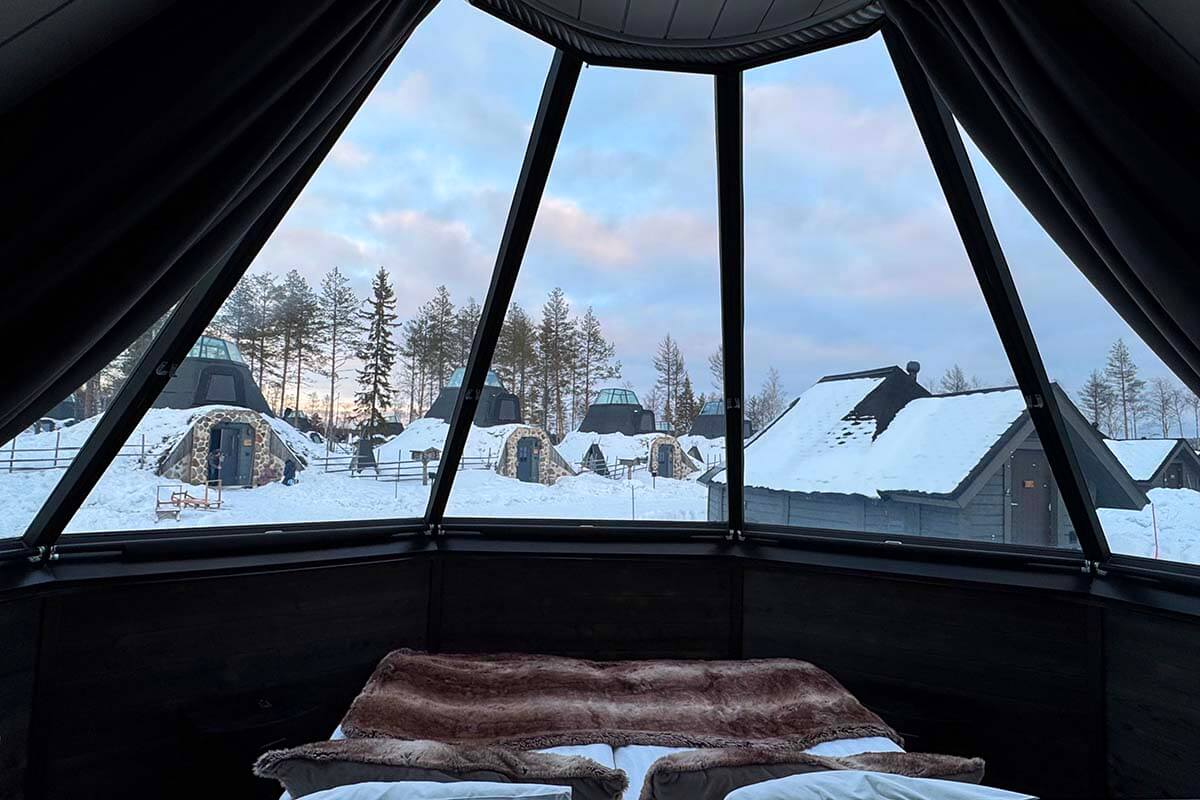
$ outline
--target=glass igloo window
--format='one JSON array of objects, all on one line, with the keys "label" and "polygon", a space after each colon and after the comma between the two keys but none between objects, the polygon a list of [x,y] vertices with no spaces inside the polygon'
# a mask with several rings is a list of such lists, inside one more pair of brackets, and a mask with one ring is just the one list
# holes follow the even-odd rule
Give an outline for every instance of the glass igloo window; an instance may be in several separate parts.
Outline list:
[{"label": "glass igloo window", "polygon": [[[703,403],[721,388],[708,363],[721,342],[711,77],[591,67],[581,74],[490,367],[504,386],[495,392],[484,389],[447,505],[447,518],[490,517],[569,520],[708,522],[707,492],[697,479],[724,457],[724,429],[707,436],[693,436],[693,424]],[[519,409],[520,422],[499,421],[488,410],[506,401]]]},{"label": "glass igloo window", "polygon": [[[747,524],[873,534],[903,542],[938,539],[1002,546],[1078,549],[1079,544],[948,207],[881,37],[747,72],[745,79],[746,148],[745,407],[753,431],[745,451],[745,513]],[[714,507],[726,499],[723,473],[708,481]]]},{"label": "glass igloo window", "polygon": [[67,534],[127,530],[163,532],[178,528],[280,526],[423,517],[439,465],[467,354],[473,341],[503,222],[495,207],[515,183],[551,48],[464,4],[441,4],[418,29],[366,102],[123,448],[141,457],[120,457],[110,464],[67,527]]}]

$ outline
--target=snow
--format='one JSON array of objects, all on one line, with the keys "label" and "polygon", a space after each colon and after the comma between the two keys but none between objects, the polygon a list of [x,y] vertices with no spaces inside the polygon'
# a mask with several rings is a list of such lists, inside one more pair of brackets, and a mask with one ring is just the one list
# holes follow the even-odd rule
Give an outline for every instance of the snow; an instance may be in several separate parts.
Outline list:
[{"label": "snow", "polygon": [[[225,489],[222,509],[214,511],[186,510],[179,519],[154,520],[155,497],[159,486],[178,486],[178,482],[155,474],[158,462],[189,429],[193,418],[219,407],[188,409],[151,409],[127,441],[124,452],[139,452],[145,434],[146,458],[120,457],[111,464],[67,527],[67,533],[114,530],[166,530],[195,527],[256,524],[275,525],[332,521],[416,518],[424,513],[430,490],[420,479],[399,482],[376,479],[371,469],[354,478],[347,470],[349,455],[335,457],[336,471],[324,471],[324,448],[282,420],[271,420],[272,429],[308,464],[293,487],[276,482],[262,487]],[[467,468],[457,474],[448,509],[450,515],[524,518],[704,520],[707,514],[707,490],[692,480],[654,479],[643,470],[630,479],[613,480],[592,474],[564,477],[552,486],[521,482],[485,468]],[[0,448],[0,508],[8,525],[3,534],[18,535],[62,476],[62,469],[4,473],[3,452]],[[442,420],[421,420],[377,449],[377,458],[409,460],[411,451],[443,446],[448,427]],[[498,459],[505,440],[518,425],[471,429],[466,455]],[[98,420],[90,419],[61,431],[60,447],[77,447],[85,441]],[[17,448],[54,447],[55,432],[18,436]]]},{"label": "snow", "polygon": [[[786,491],[855,494],[876,498],[883,492],[951,494],[1026,409],[1018,389],[915,399],[904,406],[878,437],[875,419],[844,419],[882,379],[860,378],[820,383],[805,392],[787,412],[746,446],[746,483],[750,486]],[[713,479],[723,483],[724,473],[716,473]]]},{"label": "snow", "polygon": [[701,470],[706,470],[709,466],[724,462],[726,449],[724,437],[710,438],[697,435],[686,435],[678,438],[679,443],[684,452],[692,458],[691,452],[694,447],[699,452],[700,459],[697,465]]},{"label": "snow", "polygon": [[[1153,488],[1146,493],[1151,502],[1140,511],[1099,508],[1097,512],[1110,549],[1115,553],[1195,564],[1200,564],[1200,492],[1190,489]],[[1157,532],[1157,557],[1155,545]]]},{"label": "snow", "polygon": [[572,468],[578,470],[591,444],[598,444],[603,453],[607,464],[612,465],[622,459],[639,459],[648,460],[650,442],[665,435],[661,433],[649,433],[630,435],[619,433],[611,433],[603,434],[574,431],[566,435],[561,443],[557,444],[557,450]]},{"label": "snow", "polygon": [[[412,453],[432,448],[442,451],[449,432],[449,424],[438,418],[422,418],[413,421],[404,431],[375,449],[376,459],[381,463],[412,460]],[[505,443],[515,430],[530,427],[517,423],[487,427],[471,426],[463,454],[464,459],[481,459],[494,465],[501,457]]]},{"label": "snow", "polygon": [[1149,481],[1179,441],[1175,439],[1110,440],[1105,439],[1105,443],[1129,473],[1135,481]]}]

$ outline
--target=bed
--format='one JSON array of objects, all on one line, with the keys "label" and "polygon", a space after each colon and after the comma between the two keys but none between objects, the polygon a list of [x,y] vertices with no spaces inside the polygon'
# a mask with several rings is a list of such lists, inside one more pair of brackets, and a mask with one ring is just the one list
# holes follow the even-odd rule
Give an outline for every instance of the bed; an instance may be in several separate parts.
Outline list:
[{"label": "bed", "polygon": [[296,796],[351,783],[370,781],[491,781],[571,786],[575,800],[719,800],[740,787],[797,774],[834,770],[855,770],[973,782],[982,778],[983,762],[978,759],[905,751],[901,737],[828,674],[811,664],[795,660],[594,662],[553,656],[524,655],[436,655],[400,649],[381,662],[329,741],[264,754],[255,767],[259,775],[276,779]]}]

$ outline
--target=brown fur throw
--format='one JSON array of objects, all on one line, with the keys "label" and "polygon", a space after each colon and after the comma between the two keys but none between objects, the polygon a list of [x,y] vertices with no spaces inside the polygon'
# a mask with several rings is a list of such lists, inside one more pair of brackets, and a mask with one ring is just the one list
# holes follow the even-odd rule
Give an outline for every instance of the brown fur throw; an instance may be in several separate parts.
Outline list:
[{"label": "brown fur throw", "polygon": [[808,772],[836,770],[858,770],[888,773],[918,778],[931,778],[977,783],[983,778],[984,764],[983,760],[927,753],[879,752],[837,757],[817,756],[802,751],[757,747],[739,747],[718,749],[703,749],[667,755],[655,761],[647,772],[639,800],[673,800],[677,798],[723,798],[735,789],[751,784]]},{"label": "brown fur throw", "polygon": [[428,741],[404,741],[393,739],[351,739],[313,743],[286,750],[271,751],[260,757],[253,770],[258,776],[277,779],[296,799],[313,792],[359,782],[417,780],[446,781],[470,780],[512,783],[534,783],[571,786],[574,800],[614,800],[621,797],[629,783],[624,772],[600,764],[588,758],[519,751],[496,747],[463,747]]},{"label": "brown fur throw", "polygon": [[628,780],[624,773],[584,758],[525,752],[554,746],[602,743],[612,746],[653,745],[702,748],[661,758],[651,766],[641,791],[641,800],[720,800],[740,786],[809,771],[852,769],[977,782],[983,777],[982,760],[920,753],[871,753],[839,758],[809,755],[802,750],[830,740],[878,736],[903,744],[896,732],[863,706],[832,677],[809,663],[794,660],[597,662],[539,655],[434,655],[400,649],[385,657],[341,723],[348,740],[319,743],[265,754],[254,768],[260,776],[276,778],[296,796],[342,784],[374,780],[483,780],[570,785],[576,800],[619,800]]},{"label": "brown fur throw", "polygon": [[543,655],[434,655],[399,649],[385,657],[341,723],[350,738],[387,737],[530,749],[576,744],[606,743],[612,746],[635,744],[713,748],[746,747],[801,749],[836,739],[877,736],[903,743],[899,736],[877,716],[865,708],[830,675],[805,661],[790,660],[597,662]]}]

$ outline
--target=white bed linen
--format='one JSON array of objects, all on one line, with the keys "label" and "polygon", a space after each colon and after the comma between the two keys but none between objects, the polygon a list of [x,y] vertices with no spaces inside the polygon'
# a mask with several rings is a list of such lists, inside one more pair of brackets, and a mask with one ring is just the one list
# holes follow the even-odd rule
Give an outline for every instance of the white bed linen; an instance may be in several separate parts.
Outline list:
[{"label": "white bed linen", "polygon": [[[675,747],[649,746],[619,746],[614,752],[616,768],[625,771],[629,779],[629,786],[621,800],[637,800],[649,768],[658,759],[670,754],[689,751],[695,748]],[[884,737],[863,737],[859,738],[838,740],[818,744],[805,750],[805,752],[823,756],[847,756],[867,752],[903,752],[903,748]]]},{"label": "white bed linen", "polygon": [[915,778],[872,772],[847,770],[800,774],[743,787],[727,795],[726,800],[1037,800],[1033,796],[977,785],[944,780]]},{"label": "white bed linen", "polygon": [[[606,744],[590,744],[547,748],[541,751],[561,755],[578,755],[590,758],[606,766],[623,770],[629,778],[629,786],[621,800],[636,800],[638,796],[650,765],[659,758],[677,752],[685,752],[693,748],[635,745],[612,748]],[[904,752],[901,747],[885,737],[862,737],[824,742],[808,749],[804,752],[825,756],[847,756],[867,752]],[[339,724],[331,737],[332,741],[345,738]],[[286,791],[279,800],[293,800]]]},{"label": "white bed linen", "polygon": [[512,784],[469,781],[449,783],[406,781],[401,786],[399,782],[367,782],[342,786],[313,793],[306,796],[306,800],[572,800],[570,787],[529,784]]}]

